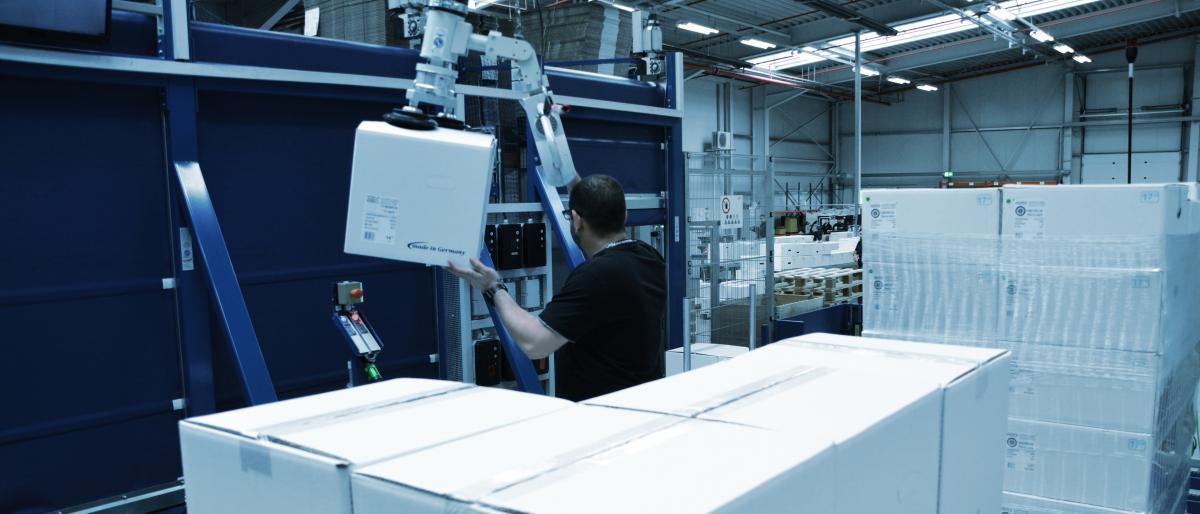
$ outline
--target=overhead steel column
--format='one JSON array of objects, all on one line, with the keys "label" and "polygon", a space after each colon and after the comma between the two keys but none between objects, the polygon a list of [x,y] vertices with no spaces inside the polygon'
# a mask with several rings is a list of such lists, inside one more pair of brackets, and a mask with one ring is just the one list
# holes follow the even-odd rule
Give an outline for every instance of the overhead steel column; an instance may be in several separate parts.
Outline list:
[{"label": "overhead steel column", "polygon": [[[1194,182],[1200,179],[1200,173],[1198,173],[1198,160],[1200,160],[1200,122],[1194,121],[1187,124],[1188,130],[1188,152],[1186,158],[1186,170],[1185,181]],[[1197,37],[1195,43],[1191,97],[1191,115],[1195,116],[1200,115],[1200,68],[1200,37]]]},{"label": "overhead steel column", "polygon": [[[1063,175],[1062,181],[1080,182],[1080,177],[1074,175],[1074,135],[1075,127],[1064,126],[1060,128],[1061,140],[1059,168]],[[1063,124],[1068,124],[1076,121],[1076,112],[1074,99],[1075,87],[1075,72],[1066,72],[1065,77]]]},{"label": "overhead steel column", "polygon": [[862,95],[861,72],[862,66],[861,43],[861,31],[855,31],[854,99],[854,136],[855,170],[853,204],[858,205],[861,190],[862,168]]},{"label": "overhead steel column", "polygon": [[943,117],[942,126],[942,172],[951,171],[951,125],[952,121],[951,110],[950,93],[951,83],[948,82],[942,85],[942,113]]}]

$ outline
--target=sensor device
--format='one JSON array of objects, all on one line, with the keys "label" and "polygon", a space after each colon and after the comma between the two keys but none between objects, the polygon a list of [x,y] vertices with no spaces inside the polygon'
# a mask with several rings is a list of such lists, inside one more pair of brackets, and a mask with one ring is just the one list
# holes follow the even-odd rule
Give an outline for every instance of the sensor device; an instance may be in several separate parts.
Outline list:
[{"label": "sensor device", "polygon": [[465,266],[469,266],[469,259],[480,255],[482,237],[496,145],[492,135],[453,129],[414,130],[395,126],[385,122],[365,121],[358,126],[355,139],[344,248],[347,253],[444,267],[450,261]]}]

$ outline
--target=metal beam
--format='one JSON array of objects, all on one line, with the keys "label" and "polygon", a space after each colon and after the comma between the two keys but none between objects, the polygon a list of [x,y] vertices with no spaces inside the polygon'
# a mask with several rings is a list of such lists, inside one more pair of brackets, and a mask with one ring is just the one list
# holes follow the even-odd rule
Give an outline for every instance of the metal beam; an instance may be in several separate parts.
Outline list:
[{"label": "metal beam", "polygon": [[[1188,135],[1188,142],[1186,159],[1185,180],[1189,182],[1196,182],[1200,176],[1200,142],[1200,122],[1192,121],[1187,125]],[[1200,114],[1200,74],[1200,37],[1196,37],[1195,41],[1193,73],[1191,88],[1191,114],[1195,117]]]},{"label": "metal beam", "polygon": [[858,12],[846,8],[841,5],[825,0],[797,0],[798,2],[809,6],[826,13],[862,27],[871,30],[880,35],[887,36],[894,36],[898,34],[896,30],[886,24],[866,16]]},{"label": "metal beam", "polygon": [[[1120,6],[1041,24],[1043,30],[1051,30],[1057,38],[1062,39],[1111,30],[1123,26],[1141,23],[1175,15],[1175,5],[1157,0],[1144,0],[1139,2]],[[885,64],[892,73],[958,60],[969,59],[1011,50],[1007,41],[997,41],[990,34],[969,39],[882,57],[866,64]],[[813,78],[821,84],[836,84],[853,80],[851,67],[839,67],[826,70],[818,70]],[[1179,12],[1186,13],[1200,9],[1200,0],[1178,0]]]},{"label": "metal beam", "polygon": [[270,30],[288,13],[293,10],[300,0],[288,0],[260,26],[260,30]]}]

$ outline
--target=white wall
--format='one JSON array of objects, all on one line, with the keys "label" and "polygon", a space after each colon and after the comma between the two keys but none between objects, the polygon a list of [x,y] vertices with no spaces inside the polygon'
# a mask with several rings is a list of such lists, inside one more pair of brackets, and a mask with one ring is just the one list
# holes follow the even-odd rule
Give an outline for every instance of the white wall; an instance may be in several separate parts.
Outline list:
[{"label": "white wall", "polygon": [[[1123,51],[1092,55],[1093,63],[1072,68],[1078,73],[1072,83],[1074,109],[1066,107],[1067,72],[1073,69],[1059,62],[955,82],[937,92],[907,91],[893,105],[863,104],[863,165],[865,186],[935,186],[943,170],[943,107],[948,93],[950,113],[950,168],[958,179],[993,178],[1005,175],[1015,178],[1050,178],[1061,169],[1071,171],[1066,180],[1077,182],[1088,175],[1081,155],[1122,154],[1127,150],[1125,125],[1060,130],[1059,125],[1071,121],[1071,110],[1116,108],[1124,111],[1127,93]],[[1172,66],[1136,72],[1134,107],[1186,103],[1196,49],[1194,38],[1184,38],[1141,47],[1137,66]],[[1184,123],[1134,126],[1134,153],[1174,152],[1173,173],[1182,167],[1186,145]],[[841,155],[846,171],[853,174],[852,104],[840,104]],[[1063,149],[1062,136],[1073,137],[1073,148]],[[1097,117],[1084,120],[1122,119]],[[1183,116],[1191,113],[1174,113],[1167,116]],[[1114,71],[1088,73],[1108,68]]]}]

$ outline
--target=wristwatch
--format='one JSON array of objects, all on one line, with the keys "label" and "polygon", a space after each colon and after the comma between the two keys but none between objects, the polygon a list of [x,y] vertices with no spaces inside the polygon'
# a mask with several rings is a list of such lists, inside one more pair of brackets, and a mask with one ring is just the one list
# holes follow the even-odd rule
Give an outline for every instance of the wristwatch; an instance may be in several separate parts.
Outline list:
[{"label": "wristwatch", "polygon": [[495,307],[494,298],[495,294],[500,290],[508,291],[507,287],[503,282],[497,281],[496,283],[481,292],[481,294],[486,304]]}]

